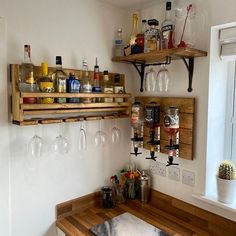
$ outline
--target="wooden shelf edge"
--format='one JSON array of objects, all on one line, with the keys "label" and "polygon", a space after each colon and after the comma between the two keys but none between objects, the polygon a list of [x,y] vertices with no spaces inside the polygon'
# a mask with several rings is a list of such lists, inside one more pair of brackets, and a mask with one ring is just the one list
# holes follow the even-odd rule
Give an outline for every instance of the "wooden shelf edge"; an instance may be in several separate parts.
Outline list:
[{"label": "wooden shelf edge", "polygon": [[193,48],[189,48],[187,47],[185,48],[179,48],[167,49],[153,52],[147,53],[134,54],[127,56],[114,57],[113,56],[112,61],[117,62],[138,62],[138,61],[142,62],[155,61],[156,58],[156,61],[161,60],[159,61],[165,60],[167,56],[176,58],[177,57],[205,57],[207,56],[207,52],[205,51]]}]

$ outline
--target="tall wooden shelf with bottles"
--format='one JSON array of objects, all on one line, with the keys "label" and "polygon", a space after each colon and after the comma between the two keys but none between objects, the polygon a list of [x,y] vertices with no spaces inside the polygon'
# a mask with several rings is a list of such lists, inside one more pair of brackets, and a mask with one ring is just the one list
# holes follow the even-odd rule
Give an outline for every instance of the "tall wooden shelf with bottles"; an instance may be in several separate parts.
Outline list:
[{"label": "tall wooden shelf with bottles", "polygon": [[[44,124],[66,122],[73,122],[83,120],[83,119],[92,120],[104,118],[104,119],[128,117],[131,105],[131,94],[126,93],[122,94],[86,93],[47,93],[35,92],[37,93],[29,92],[19,92],[18,83],[20,75],[20,65],[16,64],[10,64],[10,75],[12,86],[12,123],[19,125],[29,125]],[[109,97],[114,98],[123,98],[123,102],[115,102],[107,103],[103,102],[95,103],[63,103],[41,104],[40,103],[34,104],[24,104],[23,99],[29,97],[44,98],[46,97],[57,98],[61,97],[66,98],[76,97],[77,98],[105,98]],[[62,69],[68,74],[71,72],[75,73],[80,79],[82,75],[82,70],[70,69]],[[38,66],[34,66],[34,74],[36,78],[39,77],[41,68]],[[121,84],[125,86],[125,76],[121,73]],[[114,73],[109,73],[110,78],[114,81]],[[53,72],[56,68],[49,67],[49,73]],[[93,77],[93,72],[89,71],[90,77]]]}]

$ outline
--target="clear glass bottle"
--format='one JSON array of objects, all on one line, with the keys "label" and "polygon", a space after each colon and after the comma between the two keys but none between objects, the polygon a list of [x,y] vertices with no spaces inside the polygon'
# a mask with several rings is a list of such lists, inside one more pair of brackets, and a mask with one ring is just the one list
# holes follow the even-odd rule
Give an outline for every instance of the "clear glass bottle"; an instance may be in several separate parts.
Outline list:
[{"label": "clear glass bottle", "polygon": [[[32,62],[31,61],[31,49],[30,45],[24,45],[24,60],[22,64],[21,65],[19,84],[18,84],[20,92],[38,92],[38,86],[35,82],[34,75],[34,66]],[[31,97],[27,98],[23,98],[23,102],[26,103],[37,103],[37,98]]]},{"label": "clear glass bottle", "polygon": [[[101,93],[102,91],[100,83],[100,77],[99,70],[98,61],[96,57],[96,63],[94,67],[94,80],[92,92],[97,93]],[[101,98],[93,98],[93,102],[101,102]]]},{"label": "clear glass bottle", "polygon": [[137,29],[138,15],[137,14],[133,14],[132,19],[132,29],[129,42],[130,46],[133,46],[136,42],[137,33]]},{"label": "clear glass bottle", "polygon": [[148,20],[149,29],[145,32],[145,45],[144,52],[146,53],[159,50],[160,48],[160,32],[158,28],[156,27],[160,24],[159,23],[156,19],[150,19],[152,20]]},{"label": "clear glass bottle", "polygon": [[[85,93],[92,93],[92,86],[89,75],[88,66],[87,60],[83,60],[82,82],[82,92]],[[92,98],[83,98],[82,101],[84,103],[90,103],[92,102]]]},{"label": "clear glass bottle", "polygon": [[[56,68],[55,72],[53,72],[52,76],[52,80],[54,84],[54,90],[59,93],[66,93],[67,89],[66,88],[66,82],[67,76],[65,72],[63,71],[62,66],[62,57],[60,56],[56,56]],[[60,103],[66,103],[66,98],[57,98],[57,102]]]},{"label": "clear glass bottle", "polygon": [[117,31],[116,40],[115,38],[114,52],[114,56],[124,56],[124,47],[122,33],[122,29],[118,29]]},{"label": "clear glass bottle", "polygon": [[[67,92],[70,93],[79,93],[81,88],[81,85],[80,80],[77,79],[75,75],[75,73],[71,73],[70,72],[69,77],[67,81]],[[80,102],[80,98],[72,97],[74,98],[67,98],[67,102],[70,103],[78,103]]]},{"label": "clear glass bottle", "polygon": [[[110,79],[108,71],[106,71],[108,70],[104,71],[103,78],[103,93],[113,93],[114,91],[113,85]],[[111,103],[113,102],[113,98],[104,98],[104,102],[107,103]]]},{"label": "clear glass bottle", "polygon": [[166,4],[166,12],[165,19],[162,24],[161,33],[161,49],[169,49],[174,48],[174,22],[172,21],[171,12],[171,1],[167,1]]},{"label": "clear glass bottle", "polygon": [[[54,92],[54,88],[53,83],[51,78],[48,74],[48,66],[47,62],[42,62],[41,64],[42,74],[39,79],[38,81],[40,92],[46,92],[50,93]],[[54,103],[54,98],[41,98],[40,101],[40,103],[45,104],[49,104]]]}]

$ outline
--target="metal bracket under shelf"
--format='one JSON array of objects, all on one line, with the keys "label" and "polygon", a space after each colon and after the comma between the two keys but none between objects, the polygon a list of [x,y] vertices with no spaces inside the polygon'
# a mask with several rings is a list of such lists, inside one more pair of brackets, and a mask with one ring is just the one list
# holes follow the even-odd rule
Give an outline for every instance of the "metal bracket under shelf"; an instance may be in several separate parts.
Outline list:
[{"label": "metal bracket under shelf", "polygon": [[[166,57],[166,61],[162,62],[152,63],[141,62],[135,61],[136,62],[131,62],[134,66],[138,72],[140,76],[141,81],[140,88],[140,92],[144,92],[143,85],[145,73],[145,67],[152,66],[166,65],[171,64],[171,57]],[[183,57],[181,57],[184,62],[185,65],[188,71],[188,75],[189,79],[188,87],[187,91],[190,92],[192,92],[192,85],[194,66],[194,57],[187,58]],[[188,59],[188,63],[187,61]]]}]

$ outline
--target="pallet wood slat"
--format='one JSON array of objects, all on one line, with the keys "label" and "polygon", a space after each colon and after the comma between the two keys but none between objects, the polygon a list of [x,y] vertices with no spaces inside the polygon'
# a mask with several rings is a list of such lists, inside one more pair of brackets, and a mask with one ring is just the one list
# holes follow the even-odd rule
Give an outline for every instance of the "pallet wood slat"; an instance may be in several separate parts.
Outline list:
[{"label": "pallet wood slat", "polygon": [[[165,132],[163,126],[162,127],[163,121],[163,116],[165,107],[174,106],[178,106],[180,110],[180,114],[179,145],[180,143],[179,152],[179,157],[185,159],[189,160],[193,160],[193,154],[194,156],[193,150],[194,142],[193,144],[194,130],[194,122],[195,102],[195,98],[166,97],[135,97],[135,101],[141,103],[145,108],[145,104],[152,102],[160,103],[160,107],[161,111],[160,113],[161,131],[161,153],[168,153],[164,146],[168,145],[168,136]],[[150,145],[148,144],[149,138],[149,129],[146,127],[144,127],[144,148],[150,150]]]},{"label": "pallet wood slat", "polygon": [[[129,116],[131,104],[131,94],[127,93],[123,94],[115,94],[93,93],[60,93],[20,92],[18,86],[21,65],[16,64],[10,64],[10,78],[12,85],[12,119],[14,124],[21,125],[31,125],[55,123],[62,122],[76,122],[86,118],[90,112],[94,117],[94,113],[97,113],[99,117],[114,115],[119,118],[123,118],[122,115],[125,117]],[[115,102],[107,103],[103,102],[86,104],[87,103],[67,103],[61,104],[57,103],[47,104],[23,104],[23,98],[32,98],[30,97],[42,98],[46,98],[50,97],[55,98],[74,98],[72,97],[81,98],[123,98],[123,102]],[[80,80],[82,77],[82,70],[70,69],[64,69],[67,74],[73,71]],[[36,81],[41,75],[41,66],[34,66],[34,74]],[[125,76],[120,73],[121,85],[125,87]],[[116,73],[109,73],[111,81],[114,85],[114,78]],[[56,70],[51,66],[49,69],[49,74]],[[78,113],[78,117],[70,117],[69,114],[74,114]],[[93,73],[91,70],[88,75],[93,78]],[[54,117],[60,115],[60,114],[64,116],[63,118],[59,117]],[[103,76],[101,72],[99,76]],[[37,118],[33,117],[37,116]]]}]

